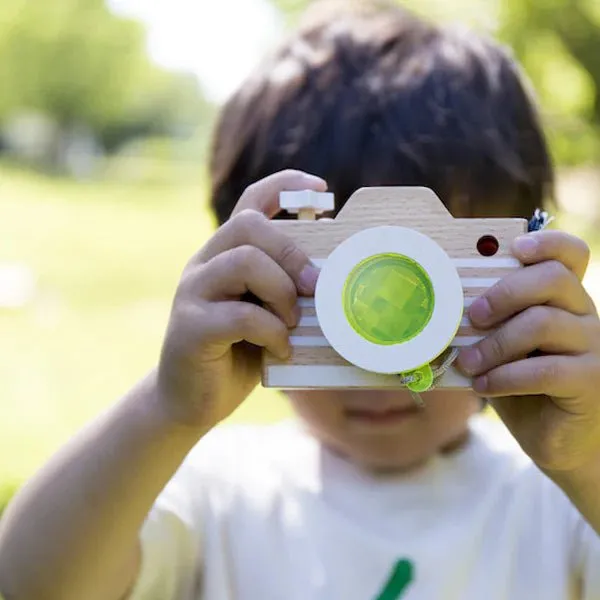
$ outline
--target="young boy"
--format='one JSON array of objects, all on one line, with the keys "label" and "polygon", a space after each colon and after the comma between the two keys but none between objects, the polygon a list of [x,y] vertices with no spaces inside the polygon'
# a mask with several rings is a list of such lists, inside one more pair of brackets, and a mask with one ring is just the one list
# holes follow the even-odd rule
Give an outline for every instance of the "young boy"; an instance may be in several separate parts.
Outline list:
[{"label": "young boy", "polygon": [[[189,263],[178,286],[158,368],[64,449],[17,495],[0,528],[0,590],[8,599],[81,600],[263,600],[532,599],[600,599],[600,321],[581,281],[589,259],[586,244],[561,232],[545,231],[519,238],[513,251],[527,266],[501,281],[469,309],[476,326],[500,329],[461,355],[457,365],[474,379],[474,393],[435,391],[424,395],[425,408],[418,409],[407,392],[300,391],[288,394],[298,417],[294,422],[271,426],[215,427],[243,401],[259,380],[260,346],[286,357],[289,329],[297,322],[296,297],[313,293],[318,273],[304,254],[270,224],[281,190],[331,188],[340,206],[356,188],[372,185],[424,185],[435,189],[455,216],[529,216],[551,190],[551,166],[535,112],[510,59],[490,41],[429,26],[397,9],[373,7],[310,22],[278,51],[226,106],[215,140],[213,205],[222,226]],[[489,398],[507,427],[479,415],[482,398]],[[264,303],[246,302],[248,291]]]}]

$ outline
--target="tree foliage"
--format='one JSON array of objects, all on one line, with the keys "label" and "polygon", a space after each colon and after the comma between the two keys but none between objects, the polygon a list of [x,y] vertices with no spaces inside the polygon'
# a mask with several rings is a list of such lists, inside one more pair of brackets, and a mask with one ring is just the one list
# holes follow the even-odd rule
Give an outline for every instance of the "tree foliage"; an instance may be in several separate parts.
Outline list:
[{"label": "tree foliage", "polygon": [[516,56],[521,61],[539,96],[554,144],[555,155],[566,162],[580,162],[599,158],[600,114],[600,53],[598,47],[600,36],[600,4],[595,0],[547,0],[540,2],[533,0],[511,0],[501,4],[498,35],[513,48]]},{"label": "tree foliage", "polygon": [[171,131],[185,118],[196,119],[205,106],[196,80],[183,75],[164,71],[151,63],[146,51],[145,31],[140,23],[113,14],[102,0],[46,0],[42,2],[26,0],[0,1],[0,122],[10,119],[16,112],[30,111],[49,116],[64,130],[80,124],[90,127],[110,147],[114,147],[130,135]]},{"label": "tree foliage", "polygon": [[25,107],[53,115],[59,122],[64,123],[80,120],[93,125],[102,125],[120,116],[134,96],[136,90],[149,70],[144,50],[143,30],[134,22],[118,18],[109,12],[102,0],[55,0],[43,2],[30,2],[26,0],[12,0],[0,6],[0,86],[4,114],[18,107]]}]

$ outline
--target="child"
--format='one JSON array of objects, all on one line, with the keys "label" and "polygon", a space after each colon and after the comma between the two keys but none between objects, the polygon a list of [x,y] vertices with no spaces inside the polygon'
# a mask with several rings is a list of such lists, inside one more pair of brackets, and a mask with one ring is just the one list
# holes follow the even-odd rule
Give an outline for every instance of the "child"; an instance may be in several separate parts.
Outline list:
[{"label": "child", "polygon": [[[0,528],[0,590],[8,599],[81,600],[263,600],[532,599],[600,599],[600,413],[597,408],[600,379],[600,323],[594,305],[580,283],[589,259],[586,244],[562,232],[544,231],[520,238],[513,249],[527,267],[502,280],[469,309],[477,326],[499,330],[461,355],[457,366],[474,378],[474,393],[434,391],[424,395],[425,409],[416,408],[408,392],[297,391],[288,395],[299,418],[280,425],[215,427],[245,399],[259,380],[260,346],[285,357],[298,295],[312,295],[318,273],[305,255],[268,222],[276,213],[280,190],[331,188],[340,206],[359,187],[373,185],[424,185],[435,189],[455,216],[529,216],[551,190],[552,170],[537,118],[512,61],[490,41],[430,26],[398,9],[363,4],[363,8],[308,23],[280,49],[226,106],[216,135],[213,162],[213,206],[222,226],[188,263],[178,287],[158,367],[129,394],[71,442],[17,495]],[[479,416],[482,397],[489,398],[506,426]],[[248,292],[262,300],[263,306],[246,301]]]}]

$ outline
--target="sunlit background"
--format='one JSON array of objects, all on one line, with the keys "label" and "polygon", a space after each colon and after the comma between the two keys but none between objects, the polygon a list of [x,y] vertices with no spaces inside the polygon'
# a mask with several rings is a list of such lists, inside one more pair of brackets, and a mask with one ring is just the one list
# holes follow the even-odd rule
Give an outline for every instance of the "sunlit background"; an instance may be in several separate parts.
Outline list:
[{"label": "sunlit background", "polygon": [[[307,2],[290,0],[111,0],[12,0],[0,3],[0,496],[7,495],[77,429],[120,396],[156,362],[174,290],[183,264],[213,230],[213,222],[205,208],[207,147],[218,107],[243,80],[264,54],[296,21]],[[600,3],[595,0],[501,0],[411,0],[404,4],[433,18],[461,22],[489,32],[513,47],[537,91],[560,172],[557,209],[560,224],[584,237],[596,249],[600,214],[597,192],[600,182],[600,63],[597,59],[600,34]],[[286,404],[274,393],[258,390],[233,419],[272,420],[287,414]],[[586,284],[600,298],[596,264],[592,264]]]}]

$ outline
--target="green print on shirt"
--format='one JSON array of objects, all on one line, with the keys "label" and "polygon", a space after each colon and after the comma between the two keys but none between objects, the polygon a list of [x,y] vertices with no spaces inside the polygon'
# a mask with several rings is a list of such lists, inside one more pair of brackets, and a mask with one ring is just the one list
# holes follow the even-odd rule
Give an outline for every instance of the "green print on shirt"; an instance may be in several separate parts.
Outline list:
[{"label": "green print on shirt", "polygon": [[399,600],[413,581],[414,573],[414,566],[409,560],[401,560],[396,563],[388,580],[384,588],[375,600]]}]

